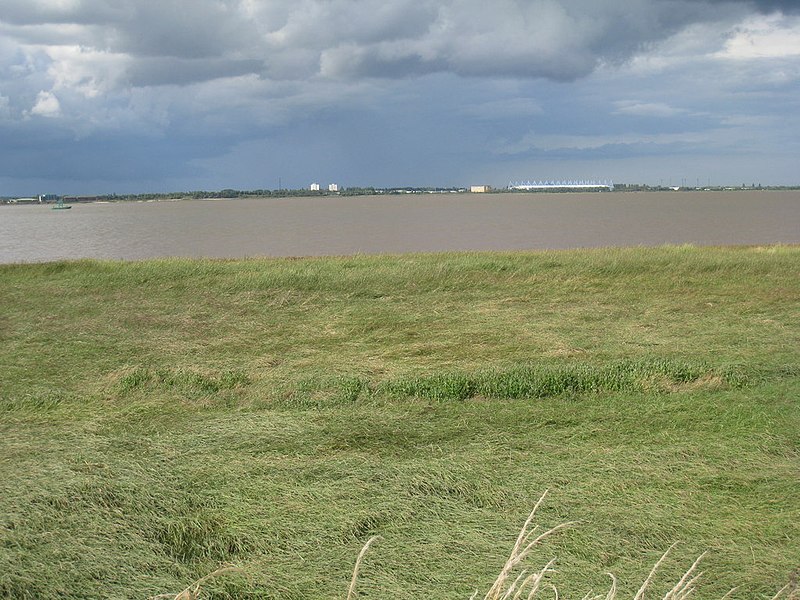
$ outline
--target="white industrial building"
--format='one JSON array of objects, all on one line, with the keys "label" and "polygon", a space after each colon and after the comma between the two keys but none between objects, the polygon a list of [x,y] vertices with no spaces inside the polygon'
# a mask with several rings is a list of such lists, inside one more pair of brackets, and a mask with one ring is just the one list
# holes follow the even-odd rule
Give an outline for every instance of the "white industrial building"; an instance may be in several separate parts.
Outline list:
[{"label": "white industrial building", "polygon": [[310,184],[310,191],[320,191],[320,184],[318,183],[314,183]]},{"label": "white industrial building", "polygon": [[339,185],[335,183],[330,183],[328,186],[328,191],[331,192],[338,192],[339,190]]},{"label": "white industrial building", "polygon": [[613,181],[607,180],[600,181],[598,180],[543,180],[541,181],[511,182],[508,189],[529,191],[536,190],[553,190],[576,189],[581,190],[604,189],[613,191],[614,187]]}]

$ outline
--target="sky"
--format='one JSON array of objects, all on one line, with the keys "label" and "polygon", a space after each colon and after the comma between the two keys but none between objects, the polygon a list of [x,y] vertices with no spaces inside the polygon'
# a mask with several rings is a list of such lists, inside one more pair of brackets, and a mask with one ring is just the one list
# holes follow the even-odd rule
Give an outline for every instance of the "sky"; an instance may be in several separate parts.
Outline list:
[{"label": "sky", "polygon": [[800,185],[800,0],[1,0],[0,5],[0,195],[137,193],[199,190],[301,188],[313,183],[376,187],[493,185],[532,179],[598,179],[664,185]]}]

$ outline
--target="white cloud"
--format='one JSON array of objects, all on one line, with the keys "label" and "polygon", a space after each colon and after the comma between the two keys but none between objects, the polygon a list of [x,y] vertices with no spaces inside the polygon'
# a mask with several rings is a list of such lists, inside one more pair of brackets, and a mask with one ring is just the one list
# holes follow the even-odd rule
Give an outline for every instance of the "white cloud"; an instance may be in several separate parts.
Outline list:
[{"label": "white cloud", "polygon": [[[800,18],[780,13],[765,15],[749,15],[734,12],[727,16],[721,15],[718,21],[691,24],[668,38],[648,45],[640,52],[631,57],[622,70],[627,73],[638,76],[674,73],[681,69],[702,65],[706,66],[706,77],[713,74],[713,69],[726,69],[732,65],[744,79],[756,78],[761,81],[779,83],[792,79],[799,69],[796,59],[800,54]],[[743,71],[741,65],[766,58],[775,71],[763,64],[759,64],[756,71]],[[618,67],[603,65],[602,70],[613,75]],[[737,71],[726,71],[726,78],[731,76],[738,83]]]},{"label": "white cloud", "polygon": [[[571,80],[592,72],[599,64],[619,64],[649,46],[684,30],[694,23],[715,23],[743,12],[744,3],[733,0],[720,4],[692,0],[497,0],[488,4],[485,0],[250,0],[162,0],[155,2],[128,0],[8,0],[0,13],[0,34],[21,44],[44,46],[60,65],[61,85],[71,80],[85,96],[100,93],[108,86],[183,84],[220,77],[220,69],[272,78],[302,80],[319,76],[347,79],[367,77],[397,78],[440,71],[473,77],[514,77]],[[132,81],[112,76],[121,61],[136,76]]]},{"label": "white cloud", "polygon": [[623,145],[627,146],[647,144],[651,145],[696,144],[708,141],[711,137],[709,132],[658,133],[652,134],[631,133],[627,134],[581,135],[539,134],[535,132],[530,132],[515,142],[499,144],[494,153],[510,155],[526,153],[533,150],[554,151],[570,150],[575,151],[582,151],[595,150],[606,147]]},{"label": "white cloud", "polygon": [[682,109],[673,107],[668,104],[660,102],[644,102],[624,100],[615,102],[617,108],[614,114],[624,114],[637,116],[654,117],[670,117],[682,114],[686,112]]},{"label": "white cloud", "polygon": [[61,113],[61,106],[59,100],[52,92],[46,91],[40,91],[37,96],[35,103],[28,113],[31,115],[35,115],[50,118],[60,117]]},{"label": "white cloud", "polygon": [[713,55],[718,58],[737,60],[743,60],[765,58],[783,58],[800,56],[800,18],[789,18],[779,14],[764,16],[751,17],[746,20],[734,31],[726,42],[724,48]]},{"label": "white cloud", "polygon": [[[722,48],[731,30],[740,21],[736,20],[727,20],[721,23],[700,23],[692,24],[664,40],[649,44],[636,53],[621,69],[625,72],[637,76],[657,75],[676,70],[712,56]],[[619,69],[615,65],[604,65],[603,70],[612,74]]]},{"label": "white cloud", "polygon": [[117,88],[124,83],[125,73],[131,62],[131,58],[127,55],[73,45],[46,47],[44,50],[52,61],[48,69],[48,74],[52,78],[54,89],[62,89],[73,90],[87,98],[92,98]]}]

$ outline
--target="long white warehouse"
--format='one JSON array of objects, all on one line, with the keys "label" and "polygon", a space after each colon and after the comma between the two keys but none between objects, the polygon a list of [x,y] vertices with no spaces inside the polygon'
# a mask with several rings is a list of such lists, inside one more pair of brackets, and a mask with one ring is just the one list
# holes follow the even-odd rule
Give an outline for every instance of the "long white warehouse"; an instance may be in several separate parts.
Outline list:
[{"label": "long white warehouse", "polygon": [[535,190],[558,189],[604,189],[613,190],[614,186],[613,181],[580,180],[576,181],[565,180],[563,181],[539,181],[513,182],[509,185],[509,189],[516,190]]}]

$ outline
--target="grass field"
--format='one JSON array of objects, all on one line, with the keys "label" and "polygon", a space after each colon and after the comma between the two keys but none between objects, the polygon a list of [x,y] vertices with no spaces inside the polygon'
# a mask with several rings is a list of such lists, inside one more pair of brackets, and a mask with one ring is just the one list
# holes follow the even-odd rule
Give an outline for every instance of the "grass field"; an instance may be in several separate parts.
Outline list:
[{"label": "grass field", "polygon": [[203,591],[207,598],[344,598],[356,556],[367,538],[380,534],[361,565],[359,598],[468,599],[477,588],[486,592],[503,564],[522,524],[544,489],[551,490],[538,515],[543,528],[574,520],[578,524],[551,537],[528,561],[536,569],[555,557],[557,570],[549,579],[567,599],[609,589],[608,571],[618,576],[621,597],[632,597],[661,553],[677,541],[652,589],[666,591],[706,549],[698,598],[718,598],[740,584],[732,598],[772,598],[800,564],[800,248],[661,248],[501,254],[460,254],[230,261],[164,260],[129,263],[86,261],[0,267],[0,598],[139,598],[178,590],[222,565],[238,565],[243,571],[210,581]]}]

